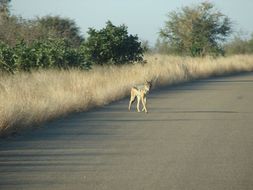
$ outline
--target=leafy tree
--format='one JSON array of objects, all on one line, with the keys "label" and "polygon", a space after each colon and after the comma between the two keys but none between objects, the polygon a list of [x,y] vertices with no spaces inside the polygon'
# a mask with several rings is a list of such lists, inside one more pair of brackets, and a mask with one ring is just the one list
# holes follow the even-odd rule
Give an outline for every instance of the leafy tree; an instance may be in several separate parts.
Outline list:
[{"label": "leafy tree", "polygon": [[13,47],[20,41],[23,40],[27,43],[30,44],[35,40],[40,38],[41,34],[41,30],[39,28],[35,27],[35,25],[33,21],[23,19],[20,17],[15,16],[11,15],[5,22],[0,23],[0,39],[3,43],[4,42]]},{"label": "leafy tree", "polygon": [[9,9],[11,0],[0,0],[0,21],[4,20],[2,19],[7,19],[10,15],[10,11]]},{"label": "leafy tree", "polygon": [[0,0],[0,40],[3,41],[7,41],[9,40],[11,35],[14,31],[9,30],[10,26],[9,24],[12,20],[10,22],[10,13],[9,9],[10,5],[9,6],[10,0]]},{"label": "leafy tree", "polygon": [[127,27],[124,25],[118,26],[114,26],[109,20],[106,24],[106,27],[100,30],[96,30],[91,27],[88,32],[88,37],[84,44],[84,50],[87,60],[93,63],[102,65],[103,64],[112,63],[116,64],[120,64],[131,63],[135,61],[143,61],[143,50],[137,36],[128,35]]},{"label": "leafy tree", "polygon": [[44,16],[46,17],[39,18],[36,20],[37,24],[41,31],[42,37],[50,37],[63,38],[69,40],[69,42],[75,46],[79,46],[84,40],[84,39],[80,33],[81,33],[79,28],[73,20],[66,18],[62,18],[58,16]]},{"label": "leafy tree", "polygon": [[0,0],[0,40],[5,43],[6,43],[11,46],[14,47],[18,41],[23,40],[26,42],[30,43],[39,37],[41,33],[41,30],[37,27],[36,26],[34,22],[30,20],[26,20],[20,17],[11,14],[10,11],[10,0]]},{"label": "leafy tree", "polygon": [[185,54],[193,56],[204,56],[208,54],[216,55],[224,53],[221,44],[231,32],[231,22],[229,18],[218,11],[214,9],[214,5],[208,2],[204,2],[199,5],[191,7],[187,6],[178,11],[174,11],[168,14],[168,19],[165,23],[165,27],[160,31],[160,36],[166,39],[173,48],[180,54]]}]

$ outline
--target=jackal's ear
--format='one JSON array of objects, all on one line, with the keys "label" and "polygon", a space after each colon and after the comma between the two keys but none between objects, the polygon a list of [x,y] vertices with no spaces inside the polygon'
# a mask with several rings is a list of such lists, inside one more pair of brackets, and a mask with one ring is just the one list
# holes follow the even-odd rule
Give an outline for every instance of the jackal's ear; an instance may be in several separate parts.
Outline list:
[{"label": "jackal's ear", "polygon": [[152,80],[150,81],[146,80],[146,83],[151,84],[152,84]]},{"label": "jackal's ear", "polygon": [[152,87],[152,79],[151,81],[147,81],[146,79],[146,84],[148,84],[151,89]]}]

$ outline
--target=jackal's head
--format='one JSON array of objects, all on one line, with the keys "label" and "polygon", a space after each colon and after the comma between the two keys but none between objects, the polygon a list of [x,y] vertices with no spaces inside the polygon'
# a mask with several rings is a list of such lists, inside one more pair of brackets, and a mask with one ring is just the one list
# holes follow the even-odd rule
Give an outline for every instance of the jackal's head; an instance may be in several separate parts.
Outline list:
[{"label": "jackal's head", "polygon": [[149,92],[152,86],[152,81],[146,81],[144,87],[145,85],[145,91],[148,92]]}]

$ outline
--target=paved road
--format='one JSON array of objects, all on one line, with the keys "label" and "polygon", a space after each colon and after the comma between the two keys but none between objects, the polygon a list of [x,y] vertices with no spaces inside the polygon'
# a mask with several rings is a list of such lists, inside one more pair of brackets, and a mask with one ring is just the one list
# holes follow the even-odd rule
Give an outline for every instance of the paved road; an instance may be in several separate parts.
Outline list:
[{"label": "paved road", "polygon": [[126,111],[128,99],[85,113],[74,114],[66,118],[51,123],[44,127],[10,139],[0,141],[0,189],[34,190],[40,189],[65,190],[183,190],[253,190],[253,74],[240,75],[213,79],[208,79],[154,91],[150,94],[149,103],[150,114],[130,112]]}]

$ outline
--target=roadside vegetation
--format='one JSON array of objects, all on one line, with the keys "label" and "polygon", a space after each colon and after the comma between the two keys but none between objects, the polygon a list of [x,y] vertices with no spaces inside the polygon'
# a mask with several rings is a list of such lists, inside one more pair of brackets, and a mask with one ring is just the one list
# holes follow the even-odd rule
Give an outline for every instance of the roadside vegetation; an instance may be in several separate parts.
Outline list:
[{"label": "roadside vegetation", "polygon": [[[84,111],[99,106],[105,105],[113,101],[121,99],[127,96],[132,85],[142,83],[146,80],[152,80],[155,87],[167,85],[209,77],[232,73],[253,71],[253,56],[250,49],[252,44],[250,40],[242,48],[247,47],[247,52],[237,52],[236,48],[241,41],[225,43],[226,38],[232,33],[230,19],[214,9],[214,5],[206,2],[196,6],[184,7],[178,12],[170,13],[164,27],[160,32],[160,36],[155,48],[150,48],[147,41],[141,42],[137,35],[128,34],[126,25],[115,26],[109,20],[101,30],[90,28],[85,39],[76,23],[73,20],[56,16],[47,16],[28,21],[9,12],[10,0],[0,0],[0,126],[0,136],[5,136],[26,128],[39,125],[45,122],[73,112]],[[233,55],[242,53],[246,55]]]},{"label": "roadside vegetation", "polygon": [[36,126],[44,122],[72,112],[83,111],[99,106],[102,106],[114,101],[121,99],[129,95],[129,92],[132,85],[142,83],[146,80],[153,80],[155,87],[169,85],[212,76],[216,76],[240,72],[253,71],[253,55],[249,55],[214,58],[210,57],[202,58],[197,58],[174,56],[158,55],[150,55],[145,57],[147,64],[136,64],[126,65],[119,67],[114,65],[108,66],[97,66],[89,71],[84,71],[76,69],[62,70],[42,70],[30,72],[21,72],[14,75],[0,75],[0,135],[6,135],[31,126]]}]

